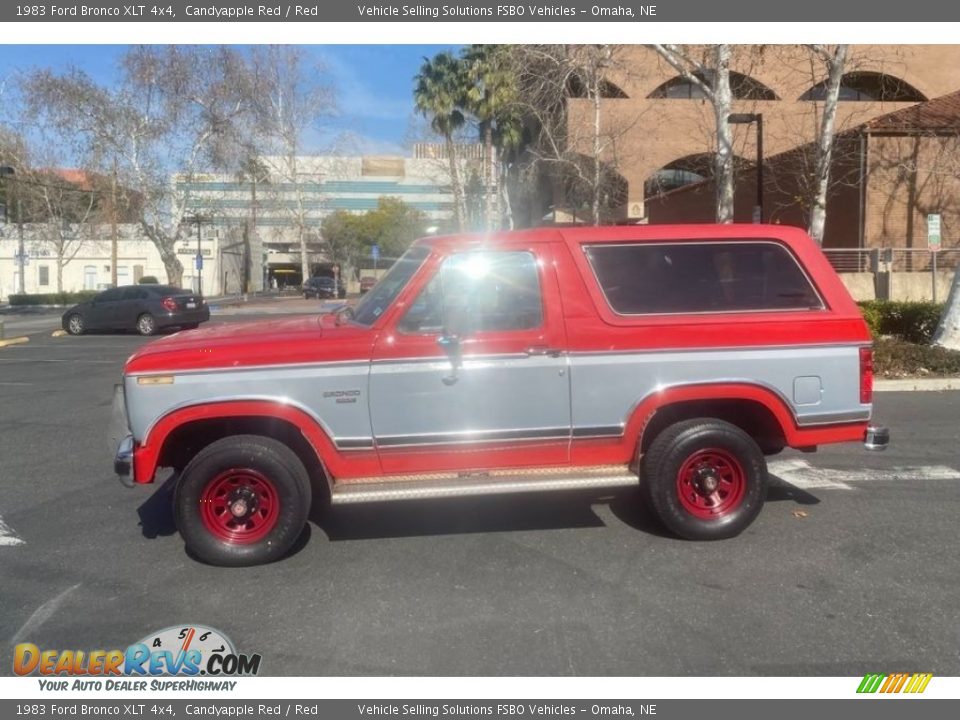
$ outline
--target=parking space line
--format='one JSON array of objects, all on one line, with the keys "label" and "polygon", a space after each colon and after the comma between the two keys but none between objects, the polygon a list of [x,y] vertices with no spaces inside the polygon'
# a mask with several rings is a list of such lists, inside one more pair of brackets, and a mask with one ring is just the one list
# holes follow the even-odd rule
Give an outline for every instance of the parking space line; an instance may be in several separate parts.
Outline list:
[{"label": "parking space line", "polygon": [[44,603],[34,611],[24,624],[19,629],[10,640],[10,645],[15,645],[28,637],[50,619],[67,597],[79,587],[83,583],[77,583]]},{"label": "parking space line", "polygon": [[25,543],[3,520],[1,515],[0,518],[0,546],[13,546],[25,544]]},{"label": "parking space line", "polygon": [[942,465],[896,467],[881,469],[838,469],[815,467],[801,459],[788,459],[769,462],[768,469],[771,474],[801,489],[835,489],[852,490],[856,484],[883,481],[892,482],[938,480],[960,480],[960,470]]}]

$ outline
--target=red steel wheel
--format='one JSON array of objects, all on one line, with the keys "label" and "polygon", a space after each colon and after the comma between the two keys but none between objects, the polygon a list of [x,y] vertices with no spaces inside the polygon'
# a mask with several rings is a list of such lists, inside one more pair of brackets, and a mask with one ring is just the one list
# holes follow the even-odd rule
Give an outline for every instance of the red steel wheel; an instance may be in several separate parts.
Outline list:
[{"label": "red steel wheel", "polygon": [[275,528],[280,512],[280,501],[276,487],[265,474],[250,468],[231,468],[215,476],[205,485],[200,498],[200,513],[204,526],[213,536],[222,541],[235,544],[251,544],[260,541]]},{"label": "red steel wheel", "polygon": [[684,509],[696,517],[707,520],[721,519],[736,509],[742,501],[746,491],[746,479],[743,467],[737,458],[728,451],[717,448],[707,448],[696,452],[689,456],[677,472],[676,485],[679,500]]},{"label": "red steel wheel", "polygon": [[713,540],[734,537],[750,526],[762,508],[766,494],[767,470],[764,455],[756,441],[741,428],[718,418],[703,417],[680,421],[668,426],[655,437],[641,458],[641,487],[654,512],[667,528],[679,536],[691,540]]}]

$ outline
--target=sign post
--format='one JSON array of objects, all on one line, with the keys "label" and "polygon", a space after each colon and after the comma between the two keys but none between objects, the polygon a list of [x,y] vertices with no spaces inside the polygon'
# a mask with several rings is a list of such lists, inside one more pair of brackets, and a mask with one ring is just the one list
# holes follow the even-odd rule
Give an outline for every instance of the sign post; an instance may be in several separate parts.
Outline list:
[{"label": "sign post", "polygon": [[938,254],[941,248],[941,214],[927,214],[927,229],[928,249],[931,253],[932,291],[932,299],[935,304],[937,301],[937,260]]},{"label": "sign post", "polygon": [[377,269],[377,265],[380,255],[380,249],[378,244],[373,244],[370,251],[372,260],[374,264],[374,273]]}]

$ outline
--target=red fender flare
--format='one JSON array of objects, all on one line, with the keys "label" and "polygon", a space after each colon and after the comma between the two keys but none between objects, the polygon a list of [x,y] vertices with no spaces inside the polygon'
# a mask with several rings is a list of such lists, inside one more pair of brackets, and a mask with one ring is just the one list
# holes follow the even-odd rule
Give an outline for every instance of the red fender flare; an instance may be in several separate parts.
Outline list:
[{"label": "red fender flare", "polygon": [[[135,482],[144,484],[153,482],[163,447],[171,433],[186,424],[200,420],[235,418],[259,418],[284,420],[299,429],[317,456],[317,462],[322,465],[332,478],[340,476],[346,471],[344,458],[322,426],[309,414],[296,406],[268,400],[239,400],[214,403],[201,403],[175,410],[163,416],[151,426],[146,437],[135,447],[133,465]],[[372,451],[350,452],[349,470],[354,474],[379,475],[380,468],[376,453]]]}]

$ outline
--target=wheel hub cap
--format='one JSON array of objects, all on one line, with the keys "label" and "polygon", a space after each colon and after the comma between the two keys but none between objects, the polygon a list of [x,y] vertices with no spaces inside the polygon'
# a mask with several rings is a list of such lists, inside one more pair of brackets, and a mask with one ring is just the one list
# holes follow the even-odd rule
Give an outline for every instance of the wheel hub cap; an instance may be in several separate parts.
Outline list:
[{"label": "wheel hub cap", "polygon": [[233,544],[248,544],[258,542],[267,536],[275,528],[280,512],[280,499],[276,487],[268,477],[259,471],[248,468],[234,468],[221,473],[210,480],[202,491],[200,499],[200,516],[208,532],[221,541]]},{"label": "wheel hub cap", "polygon": [[685,460],[677,474],[676,485],[677,495],[683,509],[699,519],[716,520],[727,516],[739,507],[746,493],[747,485],[747,476],[738,458],[732,453],[724,449],[716,448],[709,448],[695,452]]}]

